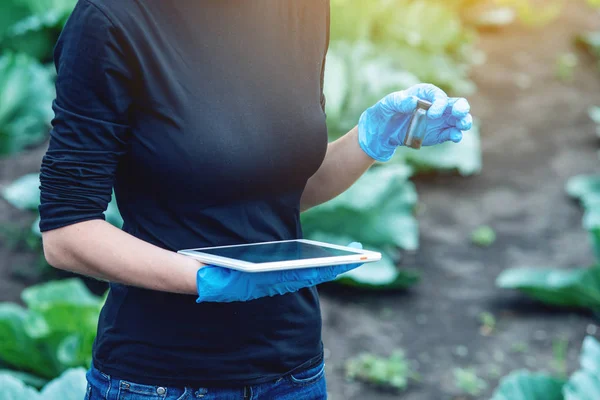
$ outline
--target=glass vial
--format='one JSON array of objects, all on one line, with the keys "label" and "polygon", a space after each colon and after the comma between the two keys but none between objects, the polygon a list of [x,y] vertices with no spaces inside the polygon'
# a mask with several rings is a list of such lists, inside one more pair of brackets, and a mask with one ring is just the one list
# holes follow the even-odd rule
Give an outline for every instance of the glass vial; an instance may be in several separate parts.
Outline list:
[{"label": "glass vial", "polygon": [[416,149],[420,149],[427,129],[427,111],[431,107],[432,103],[425,100],[418,100],[417,107],[412,116],[408,127],[404,142],[404,146]]}]

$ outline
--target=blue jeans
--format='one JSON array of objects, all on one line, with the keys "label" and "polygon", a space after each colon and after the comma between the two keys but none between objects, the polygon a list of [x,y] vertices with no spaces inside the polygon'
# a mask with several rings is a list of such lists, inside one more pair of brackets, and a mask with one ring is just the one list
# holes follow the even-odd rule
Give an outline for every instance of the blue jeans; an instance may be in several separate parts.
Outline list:
[{"label": "blue jeans", "polygon": [[238,388],[216,388],[168,387],[145,385],[113,378],[93,367],[87,373],[87,387],[85,400],[221,400],[318,400],[327,399],[324,362],[315,367],[282,377],[272,382]]}]

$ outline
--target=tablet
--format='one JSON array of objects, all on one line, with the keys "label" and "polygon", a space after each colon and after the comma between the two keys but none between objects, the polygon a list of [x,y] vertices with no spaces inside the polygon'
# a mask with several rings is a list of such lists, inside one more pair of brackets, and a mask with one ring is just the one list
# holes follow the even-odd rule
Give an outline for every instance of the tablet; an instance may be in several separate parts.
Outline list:
[{"label": "tablet", "polygon": [[229,268],[246,272],[260,272],[315,267],[348,264],[373,262],[381,259],[381,253],[366,250],[303,239],[212,247],[179,250],[178,253],[195,258],[204,263]]}]

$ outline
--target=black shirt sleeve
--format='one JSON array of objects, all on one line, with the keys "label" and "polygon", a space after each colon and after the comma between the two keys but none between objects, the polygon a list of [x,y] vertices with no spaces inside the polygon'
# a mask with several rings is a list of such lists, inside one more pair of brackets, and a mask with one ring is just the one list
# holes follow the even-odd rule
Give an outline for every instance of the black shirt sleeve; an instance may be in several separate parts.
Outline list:
[{"label": "black shirt sleeve", "polygon": [[57,72],[56,98],[53,103],[54,117],[50,137],[49,148],[42,161],[40,176],[41,203],[39,209],[41,220],[39,229],[43,232],[90,219],[105,219],[104,213],[111,198],[116,168],[120,158],[125,154],[129,135],[131,131],[128,125],[128,111],[131,105],[130,84],[132,78],[127,66],[118,31],[107,16],[92,3],[82,0],[77,5],[55,47],[54,60]]}]

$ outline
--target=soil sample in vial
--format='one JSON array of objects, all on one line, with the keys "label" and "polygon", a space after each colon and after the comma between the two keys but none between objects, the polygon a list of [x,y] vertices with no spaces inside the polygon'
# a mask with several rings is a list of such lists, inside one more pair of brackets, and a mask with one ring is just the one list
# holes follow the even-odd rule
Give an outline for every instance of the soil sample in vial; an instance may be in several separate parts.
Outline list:
[{"label": "soil sample in vial", "polygon": [[427,111],[431,107],[432,103],[425,100],[418,100],[417,108],[415,110],[410,120],[404,142],[404,146],[416,149],[420,149],[426,133],[427,125]]}]

